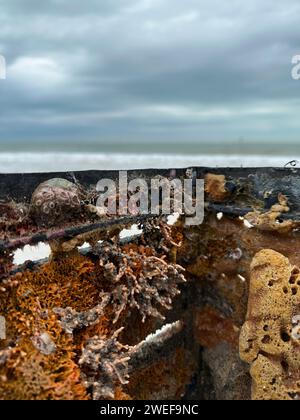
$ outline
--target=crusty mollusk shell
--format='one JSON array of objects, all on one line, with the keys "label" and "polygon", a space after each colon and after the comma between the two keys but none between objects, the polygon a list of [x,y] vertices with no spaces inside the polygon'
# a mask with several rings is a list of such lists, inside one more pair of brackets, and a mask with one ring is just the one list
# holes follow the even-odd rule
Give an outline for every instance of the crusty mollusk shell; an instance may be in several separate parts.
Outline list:
[{"label": "crusty mollusk shell", "polygon": [[33,193],[31,201],[31,213],[35,221],[39,224],[53,224],[60,221],[73,214],[81,210],[81,206],[82,194],[77,186],[69,181],[60,178],[56,178],[47,181],[39,185]]}]

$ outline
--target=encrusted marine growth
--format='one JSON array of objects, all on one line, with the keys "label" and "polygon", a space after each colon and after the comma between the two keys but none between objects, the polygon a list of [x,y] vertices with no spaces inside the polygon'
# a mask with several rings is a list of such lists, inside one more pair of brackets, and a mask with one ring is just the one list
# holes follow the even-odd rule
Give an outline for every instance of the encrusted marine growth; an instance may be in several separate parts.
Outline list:
[{"label": "encrusted marine growth", "polygon": [[57,223],[69,220],[75,215],[80,213],[81,209],[82,192],[81,192],[79,187],[73,183],[64,179],[54,178],[40,184],[34,192],[31,199],[31,214],[37,224],[41,226],[50,226]]},{"label": "encrusted marine growth", "polygon": [[117,245],[101,248],[100,265],[103,271],[103,276],[109,283],[113,285],[111,302],[113,306],[115,315],[114,322],[117,322],[121,314],[126,311],[136,308],[140,313],[144,322],[147,317],[155,317],[161,319],[165,319],[161,311],[171,309],[173,298],[180,293],[179,284],[186,282],[183,274],[184,270],[181,266],[166,262],[164,258],[160,258],[153,254],[153,250],[147,247],[139,246],[129,246],[122,249]]},{"label": "encrusted marine growth", "polygon": [[[82,273],[82,267],[87,264],[89,260],[79,255],[46,263],[35,271],[24,271],[3,282],[0,291],[0,314],[6,319],[6,340],[0,340],[0,398],[5,399],[88,399],[86,388],[82,384],[80,370],[76,359],[81,350],[82,339],[80,330],[77,335],[66,334],[59,318],[54,312],[54,308],[71,306],[79,313],[88,311],[101,303],[99,296],[100,290],[91,282],[89,273]],[[97,331],[102,331],[100,323]]]},{"label": "encrusted marine growth", "polygon": [[[164,234],[158,228],[155,232],[159,251],[153,248],[141,237],[131,243],[123,244],[118,242],[118,235],[110,241],[94,247],[85,255],[80,254],[77,250],[64,254],[55,255],[46,263],[29,267],[3,281],[0,290],[0,314],[6,319],[6,339],[0,341],[0,398],[9,399],[76,399],[131,398],[130,390],[127,386],[130,357],[136,350],[138,343],[154,330],[154,320],[141,324],[148,317],[156,317],[162,319],[166,310],[171,309],[173,298],[180,292],[179,285],[184,282],[183,269],[174,262],[170,262],[169,251],[172,247],[172,232],[166,229]],[[191,369],[186,375],[180,375],[180,390],[184,388],[191,375]],[[124,329],[119,329],[122,319]],[[150,233],[146,234],[150,242]]]},{"label": "encrusted marine growth", "polygon": [[282,255],[272,250],[263,250],[254,257],[251,266],[251,276],[249,300],[247,319],[242,329],[240,339],[240,355],[243,360],[251,364],[252,388],[252,398],[260,400],[289,400],[300,399],[300,336],[297,329],[300,311],[300,270],[290,264],[289,260]]},{"label": "encrusted marine growth", "polygon": [[19,204],[12,201],[8,203],[3,203],[2,204],[0,200],[0,237],[5,234],[12,228],[18,234],[18,228],[20,224],[24,222],[28,214],[28,210],[25,204]]},{"label": "encrusted marine growth", "polygon": [[280,220],[280,218],[284,213],[288,213],[290,209],[288,202],[288,198],[282,194],[278,194],[278,203],[273,205],[269,211],[265,212],[256,211],[248,213],[245,218],[250,224],[260,230],[265,231],[276,231],[280,233],[287,233],[291,231],[293,227],[297,225],[294,221],[290,220]]},{"label": "encrusted marine growth", "polygon": [[128,383],[129,376],[128,371],[128,364],[130,356],[135,347],[125,346],[118,341],[118,337],[123,328],[116,331],[111,337],[101,336],[95,336],[87,341],[83,349],[79,364],[82,370],[83,385],[91,391],[94,400],[107,399],[113,399],[115,396],[115,390],[118,385],[124,385]]},{"label": "encrusted marine growth", "polygon": [[102,299],[101,303],[97,305],[93,308],[87,311],[82,312],[78,312],[74,309],[70,307],[64,308],[54,308],[53,312],[60,318],[60,323],[65,332],[69,334],[73,334],[74,330],[80,330],[80,329],[95,325],[99,320],[100,317],[103,316],[105,307],[106,307],[110,299],[110,295],[107,293],[103,293],[100,295]]},{"label": "encrusted marine growth", "polygon": [[0,251],[0,279],[5,276],[8,275],[13,266],[13,255],[6,251],[2,253]]},{"label": "encrusted marine growth", "polygon": [[230,196],[230,192],[227,190],[226,185],[226,179],[224,175],[220,175],[209,173],[205,175],[205,191],[213,201],[221,202],[225,200]]}]

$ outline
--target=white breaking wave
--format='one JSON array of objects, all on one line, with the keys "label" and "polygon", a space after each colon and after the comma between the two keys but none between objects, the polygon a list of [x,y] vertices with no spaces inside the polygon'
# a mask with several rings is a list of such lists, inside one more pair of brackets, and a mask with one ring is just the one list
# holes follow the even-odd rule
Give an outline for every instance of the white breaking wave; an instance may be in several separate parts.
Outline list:
[{"label": "white breaking wave", "polygon": [[0,153],[0,173],[19,173],[42,172],[76,171],[85,170],[121,170],[153,168],[174,168],[199,166],[214,167],[283,167],[292,160],[298,159],[294,156],[284,156],[242,155],[188,155],[166,154],[134,154],[100,153],[67,153],[63,152],[55,153],[27,153],[16,152],[12,153]]}]

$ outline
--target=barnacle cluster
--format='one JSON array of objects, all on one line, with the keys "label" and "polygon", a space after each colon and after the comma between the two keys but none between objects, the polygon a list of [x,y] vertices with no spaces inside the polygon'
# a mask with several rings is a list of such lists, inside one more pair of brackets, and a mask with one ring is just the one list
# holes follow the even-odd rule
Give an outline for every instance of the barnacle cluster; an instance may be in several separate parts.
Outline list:
[{"label": "barnacle cluster", "polygon": [[81,203],[83,196],[79,187],[75,184],[64,179],[56,178],[47,181],[39,185],[34,192],[31,199],[31,214],[37,224],[44,226],[50,226],[69,219],[69,220],[81,211]]}]

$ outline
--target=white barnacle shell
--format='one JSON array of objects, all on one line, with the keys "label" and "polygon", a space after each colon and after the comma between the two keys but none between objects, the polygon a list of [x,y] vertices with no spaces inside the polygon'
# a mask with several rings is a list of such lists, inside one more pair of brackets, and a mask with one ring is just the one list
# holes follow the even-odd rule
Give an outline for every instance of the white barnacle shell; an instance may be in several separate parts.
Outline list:
[{"label": "white barnacle shell", "polygon": [[293,327],[292,330],[292,336],[293,340],[298,341],[300,341],[300,315],[297,315],[293,317],[292,322]]}]

